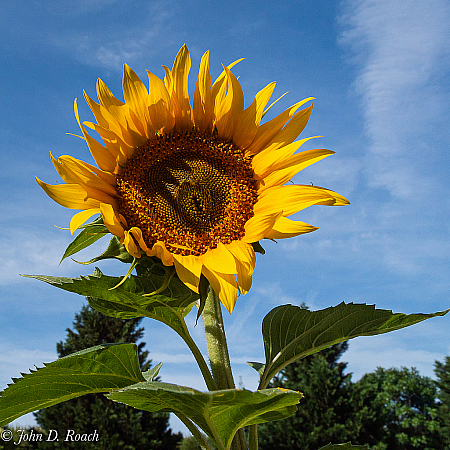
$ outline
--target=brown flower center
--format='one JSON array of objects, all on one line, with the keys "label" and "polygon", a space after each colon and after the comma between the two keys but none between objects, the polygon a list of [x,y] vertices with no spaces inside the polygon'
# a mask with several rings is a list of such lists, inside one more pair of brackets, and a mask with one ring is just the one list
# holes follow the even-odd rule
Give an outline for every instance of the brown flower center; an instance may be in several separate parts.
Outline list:
[{"label": "brown flower center", "polygon": [[139,227],[142,231],[147,246],[151,248],[156,241],[163,241],[169,250],[175,253],[186,255],[200,255],[211,249],[216,248],[219,242],[228,243],[243,238],[245,222],[253,216],[253,207],[257,199],[257,190],[251,166],[251,159],[231,143],[222,140],[216,136],[206,135],[194,130],[188,130],[172,135],[164,135],[158,136],[137,149],[117,175],[117,186],[119,211],[125,218],[129,227]]}]

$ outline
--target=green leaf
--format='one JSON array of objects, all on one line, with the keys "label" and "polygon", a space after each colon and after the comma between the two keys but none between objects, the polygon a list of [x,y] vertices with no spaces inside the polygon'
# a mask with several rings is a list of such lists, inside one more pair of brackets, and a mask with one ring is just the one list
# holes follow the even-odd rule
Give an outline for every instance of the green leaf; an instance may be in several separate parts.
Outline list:
[{"label": "green leaf", "polygon": [[15,379],[0,395],[0,426],[5,425],[23,415],[85,394],[107,392],[146,381],[140,370],[136,344],[107,344],[90,348],[59,359],[27,374],[22,374],[23,378]]},{"label": "green leaf", "polygon": [[111,239],[109,244],[106,250],[100,255],[88,261],[80,263],[83,264],[90,264],[106,259],[117,259],[125,263],[131,263],[134,259],[127,251],[124,245],[120,243],[120,239],[114,235]]},{"label": "green leaf", "polygon": [[163,364],[161,362],[154,367],[142,373],[142,374],[146,380],[147,381],[153,381],[157,376]]},{"label": "green leaf", "polygon": [[104,275],[97,267],[92,275],[75,278],[58,277],[39,275],[25,275],[26,277],[38,279],[59,288],[85,296],[92,297],[116,304],[116,308],[120,305],[125,305],[127,313],[134,309],[141,312],[140,316],[146,316],[148,308],[160,305],[181,308],[186,307],[198,299],[198,295],[185,286],[178,278],[173,277],[166,289],[158,294],[147,296],[143,295],[156,291],[165,282],[165,277],[153,275],[152,277],[130,275],[120,286],[116,287],[122,279],[121,277],[113,277]]},{"label": "green leaf", "polygon": [[220,447],[228,449],[237,430],[245,426],[288,417],[296,412],[296,406],[303,395],[298,392],[281,389],[270,389],[254,392],[243,390],[226,390],[207,392],[201,392],[190,388],[159,382],[148,382],[134,385],[106,395],[111,399],[139,409],[152,412],[161,411],[169,411],[184,415],[190,419],[215,441]]},{"label": "green leaf", "polygon": [[257,362],[247,362],[248,365],[254,369],[262,376],[264,372],[265,366],[264,364]]},{"label": "green leaf", "polygon": [[[389,332],[415,324],[432,317],[445,315],[449,310],[432,314],[412,314],[408,315],[400,313],[395,314],[388,310],[375,309],[373,305],[342,303],[337,306],[318,311],[310,311],[297,306],[289,305],[283,305],[275,308],[267,314],[263,321],[262,330],[266,356],[265,372],[261,378],[260,388],[264,388],[273,377],[289,363],[340,342],[359,336],[370,336]],[[259,371],[260,367],[256,368],[254,362],[252,367]]]},{"label": "green leaf", "polygon": [[89,246],[105,235],[109,232],[103,223],[102,217],[100,216],[91,223],[84,225],[82,230],[69,245],[65,251],[60,263],[65,259],[70,256],[71,256]]},{"label": "green leaf", "polygon": [[370,449],[368,445],[352,445],[351,443],[337,444],[331,444],[331,443],[319,449],[320,450],[366,450]]},{"label": "green leaf", "polygon": [[252,247],[253,247],[254,251],[264,255],[265,253],[265,251],[260,243],[260,241],[256,241],[258,242],[251,243]]},{"label": "green leaf", "polygon": [[148,296],[142,294],[150,293],[158,289],[165,280],[165,276],[150,275],[152,276],[143,275],[131,276],[118,287],[112,289],[121,281],[121,277],[111,277],[103,274],[97,268],[92,275],[75,278],[55,277],[38,275],[34,276],[25,276],[40,280],[67,291],[76,293],[87,297],[90,305],[98,311],[110,316],[124,319],[139,317],[148,317],[162,322],[168,325],[184,338],[189,335],[183,318],[183,314],[190,304],[198,300],[198,295],[185,286],[178,278],[172,277],[168,287],[159,294]]}]

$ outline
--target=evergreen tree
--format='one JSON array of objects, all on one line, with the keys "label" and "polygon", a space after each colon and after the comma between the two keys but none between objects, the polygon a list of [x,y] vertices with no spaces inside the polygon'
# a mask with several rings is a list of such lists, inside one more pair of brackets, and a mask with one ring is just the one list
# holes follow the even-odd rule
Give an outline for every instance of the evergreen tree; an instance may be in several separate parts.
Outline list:
[{"label": "evergreen tree", "polygon": [[366,374],[354,385],[353,394],[353,402],[355,410],[354,420],[357,428],[357,438],[351,442],[361,444],[369,444],[373,450],[444,450],[439,434],[439,423],[437,419],[438,406],[436,400],[436,383],[428,377],[421,376],[415,368],[409,369],[404,367],[400,369],[393,368],[389,369],[379,368],[373,373]]},{"label": "evergreen tree", "polygon": [[[137,410],[126,405],[111,401],[102,394],[89,394],[39,411],[34,414],[39,425],[47,432],[54,430],[58,431],[59,441],[43,442],[39,444],[39,449],[72,449],[121,450],[176,449],[178,443],[182,438],[181,433],[174,435],[168,427],[169,413],[152,413]],[[119,319],[106,316],[88,306],[83,306],[81,312],[74,317],[73,330],[67,329],[66,341],[57,343],[57,352],[60,357],[97,345],[107,343],[136,343],[143,335],[143,328],[137,328],[143,318]],[[73,430],[77,433],[98,434],[98,442],[63,442],[68,430]],[[140,367],[142,371],[149,370],[151,361],[147,361],[148,351],[144,350],[145,343],[139,342],[138,347]]]},{"label": "evergreen tree", "polygon": [[450,450],[450,357],[447,356],[444,363],[437,361],[435,363],[435,372],[437,379],[438,392],[437,396],[441,403],[440,403],[437,413],[440,424],[440,433],[443,445],[446,450]]},{"label": "evergreen tree", "polygon": [[347,364],[338,361],[343,352],[348,348],[347,342],[343,342],[290,364],[277,375],[271,383],[270,387],[278,387],[301,391],[305,396],[300,403],[295,415],[284,420],[258,425],[259,446],[260,450],[293,450],[297,449],[306,450],[316,450],[330,443],[341,443],[350,441],[353,435],[351,402],[350,404],[351,375],[343,375]]}]

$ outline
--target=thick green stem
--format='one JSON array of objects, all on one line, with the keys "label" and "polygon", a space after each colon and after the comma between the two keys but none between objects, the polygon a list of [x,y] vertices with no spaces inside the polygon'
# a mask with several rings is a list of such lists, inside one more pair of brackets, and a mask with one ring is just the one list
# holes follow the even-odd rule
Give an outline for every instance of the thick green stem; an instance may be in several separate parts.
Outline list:
[{"label": "thick green stem", "polygon": [[249,450],[258,450],[257,430],[257,426],[256,424],[254,425],[250,425],[249,430]]},{"label": "thick green stem", "polygon": [[189,333],[184,336],[182,336],[192,353],[197,362],[209,391],[217,390],[218,388],[217,384],[212,376],[207,364],[200,351],[195,343],[191,337]]},{"label": "thick green stem", "polygon": [[[233,378],[224,328],[223,319],[220,302],[218,297],[214,292],[210,287],[202,314],[205,330],[208,352],[212,374],[219,390],[226,389],[235,389],[235,384]],[[231,448],[234,450],[243,450],[247,449],[247,445],[243,428],[239,429],[233,440]]]},{"label": "thick green stem", "polygon": [[223,320],[220,301],[212,289],[210,288],[202,314],[205,330],[208,353],[212,374],[219,390],[226,389],[234,389],[235,386],[232,374],[225,334],[224,329]]}]

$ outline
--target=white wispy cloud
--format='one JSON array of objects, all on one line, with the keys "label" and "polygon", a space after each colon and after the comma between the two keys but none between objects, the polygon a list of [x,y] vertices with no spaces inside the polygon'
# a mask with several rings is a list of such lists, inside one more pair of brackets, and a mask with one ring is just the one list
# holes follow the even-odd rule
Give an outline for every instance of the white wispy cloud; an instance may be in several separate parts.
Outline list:
[{"label": "white wispy cloud", "polygon": [[343,26],[342,41],[352,49],[354,61],[360,68],[354,87],[362,99],[366,134],[370,141],[366,162],[366,173],[370,186],[385,188],[394,196],[405,198],[417,196],[419,191],[428,191],[436,185],[432,178],[423,173],[423,166],[427,154],[434,153],[429,142],[436,126],[442,126],[442,113],[448,110],[448,95],[438,83],[450,66],[450,4],[444,0],[432,0],[425,2],[418,0],[386,0],[378,1],[368,0],[358,1],[351,0],[343,2],[345,13],[340,20]]}]

